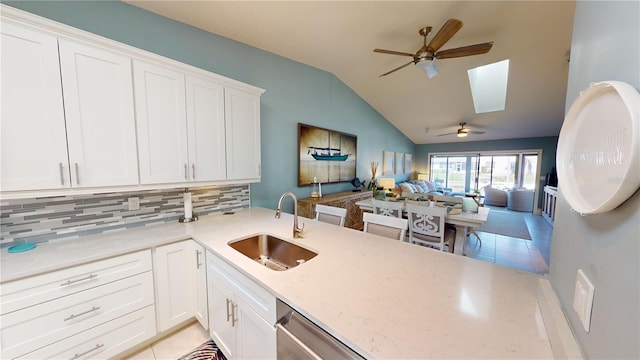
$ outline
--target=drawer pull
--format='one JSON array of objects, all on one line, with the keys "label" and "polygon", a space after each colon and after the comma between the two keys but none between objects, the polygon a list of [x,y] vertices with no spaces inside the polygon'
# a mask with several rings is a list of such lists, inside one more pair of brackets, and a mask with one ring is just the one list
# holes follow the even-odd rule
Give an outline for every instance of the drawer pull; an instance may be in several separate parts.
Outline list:
[{"label": "drawer pull", "polygon": [[99,275],[95,274],[91,274],[85,277],[73,280],[69,280],[65,282],[60,284],[60,286],[65,286],[73,284],[79,282],[92,279],[97,277]]},{"label": "drawer pull", "polygon": [[99,307],[92,307],[92,308],[88,310],[78,314],[73,314],[68,317],[63,320],[65,321],[71,320],[73,319],[87,314],[98,310],[101,308]]},{"label": "drawer pull", "polygon": [[85,355],[89,353],[97,350],[105,346],[103,345],[105,344],[95,344],[97,345],[93,348],[81,353],[77,353],[69,360],[74,360],[84,356]]}]

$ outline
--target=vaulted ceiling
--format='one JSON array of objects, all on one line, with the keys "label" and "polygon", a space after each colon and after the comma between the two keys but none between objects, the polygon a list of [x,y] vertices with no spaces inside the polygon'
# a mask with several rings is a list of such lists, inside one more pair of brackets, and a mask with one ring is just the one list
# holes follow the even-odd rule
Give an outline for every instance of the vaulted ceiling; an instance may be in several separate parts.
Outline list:
[{"label": "vaulted ceiling", "polygon": [[[563,122],[575,1],[125,1],[130,4],[202,29],[332,73],[339,78],[416,144],[557,136]],[[422,70],[412,65],[384,77],[380,75],[410,61],[409,57],[376,53],[372,49],[378,48],[414,53],[422,46],[422,38],[418,33],[419,28],[433,26],[428,42],[449,18],[460,19],[464,25],[440,50],[491,41],[495,43],[488,54],[459,58],[437,60],[440,74],[430,80]],[[510,58],[506,110],[480,114],[475,113],[466,69],[499,61]],[[469,129],[486,132],[464,138],[440,135],[456,131],[459,122],[466,122]]]}]

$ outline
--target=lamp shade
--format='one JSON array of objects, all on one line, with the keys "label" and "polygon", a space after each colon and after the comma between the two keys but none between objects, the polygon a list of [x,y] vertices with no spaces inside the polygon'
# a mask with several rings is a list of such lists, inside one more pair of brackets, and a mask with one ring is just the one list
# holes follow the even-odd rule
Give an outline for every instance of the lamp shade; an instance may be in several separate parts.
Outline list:
[{"label": "lamp shade", "polygon": [[395,186],[395,179],[393,178],[379,178],[378,181],[378,186],[384,188],[385,190],[388,189],[393,189]]},{"label": "lamp shade", "polygon": [[429,175],[427,174],[418,174],[418,180],[427,180],[429,179]]}]

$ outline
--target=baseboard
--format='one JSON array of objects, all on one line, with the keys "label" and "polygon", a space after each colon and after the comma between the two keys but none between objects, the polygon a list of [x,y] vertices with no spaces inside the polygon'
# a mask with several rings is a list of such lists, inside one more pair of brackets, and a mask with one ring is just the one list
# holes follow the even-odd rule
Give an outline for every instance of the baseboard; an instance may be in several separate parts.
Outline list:
[{"label": "baseboard", "polygon": [[559,301],[548,279],[544,278],[540,278],[538,288],[537,299],[551,348],[555,359],[584,359],[583,355],[579,345],[563,312]]}]

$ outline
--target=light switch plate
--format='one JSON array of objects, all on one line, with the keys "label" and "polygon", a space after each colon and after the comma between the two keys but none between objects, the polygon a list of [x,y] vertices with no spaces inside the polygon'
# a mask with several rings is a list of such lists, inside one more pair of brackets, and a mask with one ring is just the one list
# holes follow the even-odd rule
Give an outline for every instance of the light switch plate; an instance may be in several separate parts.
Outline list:
[{"label": "light switch plate", "polygon": [[590,324],[594,294],[594,287],[581,269],[578,269],[577,274],[574,295],[573,307],[579,317],[586,332],[590,332]]}]

